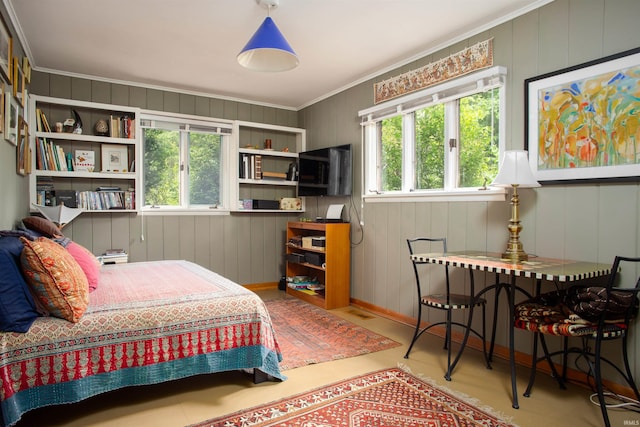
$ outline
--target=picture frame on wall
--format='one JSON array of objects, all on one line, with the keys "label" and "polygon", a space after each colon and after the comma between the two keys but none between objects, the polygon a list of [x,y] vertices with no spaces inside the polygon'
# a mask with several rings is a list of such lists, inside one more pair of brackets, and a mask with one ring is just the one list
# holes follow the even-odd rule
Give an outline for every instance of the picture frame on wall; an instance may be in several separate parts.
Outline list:
[{"label": "picture frame on wall", "polygon": [[26,80],[20,62],[18,58],[14,57],[13,60],[13,69],[12,73],[13,85],[13,95],[24,109],[26,104],[25,100]]},{"label": "picture frame on wall", "polygon": [[5,84],[1,82],[0,83],[0,134],[2,138],[4,138],[5,120],[5,104],[4,100],[5,92]]},{"label": "picture frame on wall", "polygon": [[638,122],[637,113],[640,109],[640,99],[629,95],[640,92],[640,47],[613,55],[525,80],[525,147],[529,152],[529,161],[535,177],[541,184],[568,184],[575,183],[640,181],[640,144],[634,143],[633,124]]},{"label": "picture frame on wall", "polygon": [[13,55],[12,49],[13,45],[13,41],[7,25],[3,18],[0,15],[0,73],[4,79],[8,84],[12,84],[12,69],[13,65],[12,61]]},{"label": "picture frame on wall", "polygon": [[25,175],[30,173],[30,154],[28,132],[28,125],[25,120],[21,117],[19,117],[18,134],[17,139],[18,143],[16,153],[17,151],[17,173],[21,175]]},{"label": "picture frame on wall", "polygon": [[10,91],[6,89],[4,96],[5,100],[4,135],[5,140],[17,146],[18,142],[20,111],[20,107],[17,101]]}]

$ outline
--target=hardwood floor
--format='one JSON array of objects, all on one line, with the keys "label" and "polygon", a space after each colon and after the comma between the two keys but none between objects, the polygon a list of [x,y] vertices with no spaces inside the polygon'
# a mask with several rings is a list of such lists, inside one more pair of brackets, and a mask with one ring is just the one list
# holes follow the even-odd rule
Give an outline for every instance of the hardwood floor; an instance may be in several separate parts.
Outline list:
[{"label": "hardwood floor", "polygon": [[[443,379],[446,357],[441,338],[430,335],[422,337],[415,345],[408,360],[403,357],[413,332],[410,327],[363,311],[357,308],[348,307],[331,311],[355,323],[403,343],[399,347],[367,355],[308,366],[287,371],[288,380],[280,383],[267,382],[255,386],[247,374],[236,372],[200,376],[158,385],[125,389],[101,395],[77,404],[45,408],[26,414],[17,426],[73,426],[112,427],[135,426],[174,427],[187,425],[301,392],[348,377],[390,367],[404,366],[416,375],[428,378],[452,392],[468,396],[500,413],[520,427],[589,426],[601,426],[602,421],[598,407],[589,402],[590,390],[571,384],[567,390],[560,390],[553,379],[542,373],[538,377],[530,398],[520,397],[520,409],[512,409],[511,403],[509,367],[505,360],[495,360],[491,370],[486,369],[480,351],[468,349],[453,373],[451,383]],[[609,410],[612,426],[640,425],[640,413],[617,409]],[[518,366],[518,387],[521,395],[528,378],[528,369]],[[259,291],[264,298],[284,298],[284,292],[272,291]]]}]

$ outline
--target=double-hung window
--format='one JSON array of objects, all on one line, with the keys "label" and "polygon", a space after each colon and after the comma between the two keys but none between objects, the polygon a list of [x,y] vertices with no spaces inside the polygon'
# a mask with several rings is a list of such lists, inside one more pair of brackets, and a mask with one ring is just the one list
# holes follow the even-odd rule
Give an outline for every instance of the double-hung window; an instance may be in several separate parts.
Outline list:
[{"label": "double-hung window", "polygon": [[143,198],[145,210],[172,211],[208,211],[229,209],[229,202],[226,189],[228,185],[225,181],[229,175],[229,166],[228,161],[232,128],[231,123],[223,123],[185,116],[142,114],[141,118],[143,161]]},{"label": "double-hung window", "polygon": [[488,189],[481,196],[487,196],[504,190],[491,190],[487,188],[497,174],[501,153],[504,149],[505,107],[504,67],[495,67],[463,77],[390,101],[360,112],[364,134],[364,196],[368,199],[397,199],[403,197],[470,197],[481,194],[479,190]]}]

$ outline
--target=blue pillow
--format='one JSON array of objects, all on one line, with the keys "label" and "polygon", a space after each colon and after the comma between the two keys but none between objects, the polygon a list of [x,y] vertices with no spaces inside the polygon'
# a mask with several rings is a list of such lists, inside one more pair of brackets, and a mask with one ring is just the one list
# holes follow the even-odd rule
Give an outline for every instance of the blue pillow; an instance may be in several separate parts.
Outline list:
[{"label": "blue pillow", "polygon": [[0,331],[7,332],[27,332],[34,321],[38,316],[34,300],[25,281],[21,271],[19,258],[23,248],[23,246],[18,237],[0,237]]}]

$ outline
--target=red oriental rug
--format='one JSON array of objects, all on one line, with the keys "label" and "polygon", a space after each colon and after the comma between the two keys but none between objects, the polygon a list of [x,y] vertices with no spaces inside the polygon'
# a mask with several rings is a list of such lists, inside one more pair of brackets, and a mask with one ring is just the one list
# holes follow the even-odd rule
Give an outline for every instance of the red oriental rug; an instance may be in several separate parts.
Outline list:
[{"label": "red oriental rug", "polygon": [[283,370],[371,353],[399,346],[399,343],[339,317],[327,311],[298,299],[277,299],[265,301],[273,323],[279,345],[283,355],[283,360],[280,364],[280,369]]},{"label": "red oriental rug", "polygon": [[358,427],[420,427],[424,426],[435,427],[449,426],[464,427],[478,426],[487,427],[505,427],[513,425],[495,415],[488,408],[480,408],[462,399],[456,397],[400,369],[396,368],[379,371],[349,379],[288,398],[196,424],[190,427],[249,427],[302,426],[325,427],[341,426]]}]

